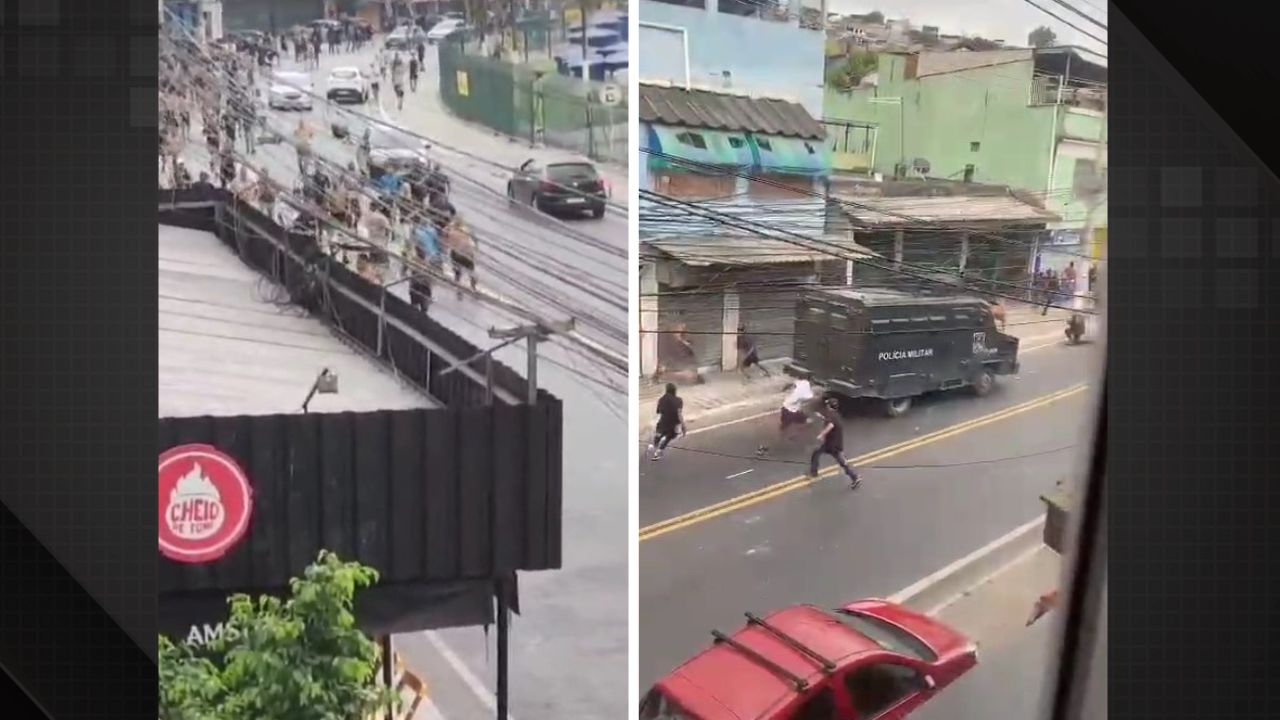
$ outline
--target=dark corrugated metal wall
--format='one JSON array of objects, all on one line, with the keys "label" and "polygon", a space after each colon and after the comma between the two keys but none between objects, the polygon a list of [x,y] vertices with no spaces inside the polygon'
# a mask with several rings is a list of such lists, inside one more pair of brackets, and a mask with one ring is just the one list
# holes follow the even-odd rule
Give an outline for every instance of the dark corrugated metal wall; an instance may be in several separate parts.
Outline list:
[{"label": "dark corrugated metal wall", "polygon": [[789,358],[792,352],[796,301],[799,295],[797,291],[744,292],[739,298],[739,320],[746,328],[748,334],[755,340],[762,360]]}]

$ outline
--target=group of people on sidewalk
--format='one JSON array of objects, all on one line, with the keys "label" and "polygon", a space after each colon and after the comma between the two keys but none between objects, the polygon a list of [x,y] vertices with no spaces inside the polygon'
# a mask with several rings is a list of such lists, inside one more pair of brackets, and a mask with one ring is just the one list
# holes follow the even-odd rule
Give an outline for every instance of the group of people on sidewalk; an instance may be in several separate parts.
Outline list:
[{"label": "group of people on sidewalk", "polygon": [[[1071,306],[1078,290],[1079,272],[1074,261],[1070,261],[1060,272],[1051,268],[1038,271],[1034,274],[1031,284],[1033,301],[1042,307],[1042,315],[1046,314],[1050,306]],[[1085,291],[1090,293],[1094,291],[1097,278],[1097,267],[1095,263],[1089,267],[1086,278]]]},{"label": "group of people on sidewalk", "polygon": [[[371,42],[374,34],[372,26],[357,22],[348,22],[338,26],[320,26],[297,28],[283,33],[278,39],[280,51],[286,54],[292,47],[295,63],[314,69],[318,68],[321,55],[327,47],[328,54],[335,55],[341,52],[358,52]],[[275,37],[267,36],[267,42],[273,47],[277,41]]]}]

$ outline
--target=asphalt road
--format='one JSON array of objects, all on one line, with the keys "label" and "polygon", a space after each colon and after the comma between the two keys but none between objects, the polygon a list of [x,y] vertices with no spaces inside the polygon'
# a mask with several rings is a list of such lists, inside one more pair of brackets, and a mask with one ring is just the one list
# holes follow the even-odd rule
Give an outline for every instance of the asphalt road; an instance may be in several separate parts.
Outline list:
[{"label": "asphalt road", "polygon": [[[518,718],[550,717],[587,720],[604,717],[625,717],[628,713],[628,530],[626,385],[556,340],[539,346],[539,384],[564,401],[563,569],[519,576],[523,614],[513,620],[511,634],[511,715]],[[480,285],[535,311],[548,307],[538,292],[550,288],[566,294],[568,309],[546,314],[551,319],[590,313],[618,325],[625,339],[627,266],[624,257],[608,262],[609,254],[591,248],[601,245],[626,249],[625,216],[561,223],[506,204],[503,174],[486,163],[453,155],[437,154],[452,179],[452,202],[481,235]],[[435,705],[430,716],[456,720],[492,718],[496,654],[494,629],[466,628],[395,636],[396,651],[428,682]],[[397,120],[409,129],[501,163],[515,165],[524,151],[441,112],[432,89],[437,71],[430,51],[424,81]],[[476,347],[493,346],[487,329],[515,325],[520,321],[489,306],[438,291],[430,314]],[[296,154],[291,144],[261,146],[249,161],[285,183],[296,179]],[[562,275],[614,286],[613,300],[620,310],[549,275],[543,264],[562,264]],[[318,105],[309,113],[273,112],[269,121],[273,128],[292,130],[301,115],[320,131],[338,111]],[[318,131],[314,150],[334,161],[355,160],[355,147]],[[325,56],[314,84],[322,90],[329,67],[367,63],[371,53]],[[526,360],[523,344],[500,349],[494,357],[524,375]],[[486,246],[516,252],[516,260],[484,256]],[[496,277],[497,272],[524,271],[514,282]],[[626,340],[605,345],[625,354]],[[193,147],[187,157],[198,161],[204,148]],[[604,338],[598,328],[583,328],[591,338]],[[611,382],[621,383],[621,392],[604,387]]]},{"label": "asphalt road", "polygon": [[[297,161],[292,134],[301,119],[315,131],[313,149],[319,156],[344,166],[356,162],[356,140],[370,127],[375,145],[420,148],[423,142],[430,143],[429,155],[443,164],[451,180],[451,200],[479,242],[478,280],[485,289],[545,318],[559,321],[574,316],[580,333],[621,356],[626,356],[627,225],[625,210],[611,209],[599,220],[588,217],[552,217],[509,202],[505,194],[509,170],[530,158],[547,159],[568,157],[557,150],[531,149],[456,119],[440,105],[435,48],[426,53],[426,63],[417,90],[406,95],[403,111],[398,111],[387,80],[379,98],[362,105],[329,103],[316,100],[311,111],[270,111],[267,121],[269,128],[286,136],[286,141],[260,146],[246,161],[253,167],[267,170],[273,179],[292,186],[298,182]],[[319,69],[310,71],[315,94],[323,96],[329,71],[340,66],[367,68],[375,56],[371,48],[361,52],[322,56]],[[335,138],[330,130],[334,121],[346,124],[352,134],[346,139]],[[190,156],[208,158],[201,143],[196,141]],[[291,59],[282,59],[279,70],[299,71]],[[266,76],[258,79],[266,98]],[[396,289],[403,295],[408,291],[403,284]],[[605,166],[606,177],[617,173]]]},{"label": "asphalt road", "polygon": [[1056,624],[1047,620],[1043,620],[1021,631],[1007,642],[996,645],[983,644],[978,665],[913,714],[911,720],[972,720],[1003,718],[1014,720],[1036,720],[1045,716],[1046,693],[1052,686],[1053,673],[1056,668]]},{"label": "asphalt road", "polygon": [[[1038,497],[1072,469],[1079,456],[1072,450],[1054,451],[1078,443],[1087,425],[1088,392],[1079,393],[909,449],[861,468],[863,487],[851,492],[841,477],[832,477],[728,511],[718,511],[649,535],[640,545],[640,681],[642,688],[708,644],[710,629],[733,630],[741,623],[742,611],[766,612],[798,601],[832,605],[862,597],[890,595],[1044,512]],[[736,457],[673,449],[662,462],[642,461],[640,488],[642,539],[648,525],[799,476],[803,465],[753,460],[757,439],[775,419],[769,417],[687,437],[688,448]],[[1025,356],[1020,377],[1005,380],[989,397],[980,399],[958,393],[932,398],[901,419],[851,418],[846,424],[848,457],[854,457],[1075,386],[1089,379],[1086,350],[1055,345]],[[803,449],[780,457],[799,461]]]}]

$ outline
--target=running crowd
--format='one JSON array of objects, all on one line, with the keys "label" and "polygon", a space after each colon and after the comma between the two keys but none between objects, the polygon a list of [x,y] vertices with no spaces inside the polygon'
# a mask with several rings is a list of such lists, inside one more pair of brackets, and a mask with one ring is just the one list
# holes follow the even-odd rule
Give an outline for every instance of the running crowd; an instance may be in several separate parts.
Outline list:
[{"label": "running crowd", "polygon": [[[314,151],[314,130],[301,118],[292,132],[269,129],[254,80],[256,52],[231,46],[200,48],[181,46],[161,50],[160,63],[159,183],[162,188],[223,188],[293,232],[314,232],[322,248],[350,265],[371,282],[385,285],[408,279],[411,302],[425,312],[432,298],[432,278],[448,278],[458,284],[460,299],[465,286],[476,292],[476,260],[478,244],[448,198],[449,181],[442,168],[418,152],[387,159],[371,147],[368,129],[359,142],[358,161],[343,165],[325,160]],[[293,146],[299,178],[290,188],[277,181],[253,158],[260,138]],[[202,148],[207,154],[207,162],[199,162]],[[203,146],[191,140],[202,135]]]}]

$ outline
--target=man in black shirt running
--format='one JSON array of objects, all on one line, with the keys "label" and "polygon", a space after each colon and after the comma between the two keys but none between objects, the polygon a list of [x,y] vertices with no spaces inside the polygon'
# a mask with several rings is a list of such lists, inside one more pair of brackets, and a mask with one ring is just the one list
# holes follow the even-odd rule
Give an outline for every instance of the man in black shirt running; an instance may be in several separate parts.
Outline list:
[{"label": "man in black shirt running", "polygon": [[847,463],[843,455],[843,430],[838,409],[838,400],[829,397],[826,401],[825,426],[818,436],[819,446],[812,451],[808,476],[815,479],[818,475],[818,466],[820,457],[824,454],[830,455],[849,478],[851,488],[856,489],[860,484],[860,480],[857,474]]},{"label": "man in black shirt running", "polygon": [[676,385],[672,383],[667,383],[664,394],[657,403],[657,419],[654,436],[648,447],[651,460],[660,460],[669,442],[677,437],[677,430],[681,436],[686,432],[683,419],[683,400],[676,395]]},{"label": "man in black shirt running", "polygon": [[747,369],[754,366],[767,378],[772,374],[761,365],[757,346],[753,338],[747,334],[745,325],[739,325],[736,344],[739,358],[739,371],[747,377]]}]

